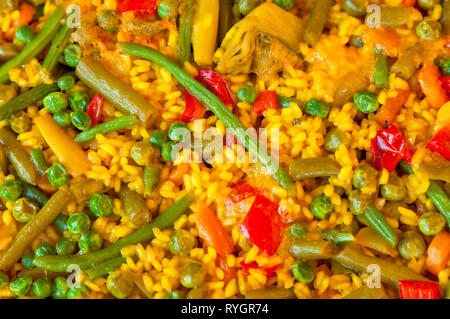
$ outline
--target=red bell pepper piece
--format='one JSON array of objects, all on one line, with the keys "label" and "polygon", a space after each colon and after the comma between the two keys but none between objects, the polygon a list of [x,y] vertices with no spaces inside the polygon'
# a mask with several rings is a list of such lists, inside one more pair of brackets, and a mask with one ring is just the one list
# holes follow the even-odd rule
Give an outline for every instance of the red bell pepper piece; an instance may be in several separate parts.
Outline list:
[{"label": "red bell pepper piece", "polygon": [[440,77],[439,79],[441,83],[443,88],[444,88],[447,93],[448,96],[450,93],[450,76],[446,76],[444,77]]},{"label": "red bell pepper piece", "polygon": [[101,116],[103,112],[103,108],[104,102],[105,100],[103,96],[98,93],[96,94],[95,94],[90,103],[87,110],[87,114],[90,116],[91,120],[91,126],[93,126],[97,125],[100,121]]},{"label": "red bell pepper piece", "polygon": [[252,107],[254,112],[258,114],[262,114],[265,111],[270,108],[278,109],[279,107],[277,99],[277,96],[275,91],[266,91],[259,93],[259,94]]},{"label": "red bell pepper piece", "polygon": [[378,131],[376,136],[371,141],[371,148],[374,158],[372,165],[378,170],[386,169],[390,171],[394,170],[400,160],[405,160],[406,162],[411,163],[411,159],[413,154],[406,142],[405,138],[395,125],[389,124],[385,129]]},{"label": "red bell pepper piece", "polygon": [[447,160],[450,160],[450,124],[448,124],[438,131],[426,145],[426,148],[438,153]]},{"label": "red bell pepper piece", "polygon": [[412,280],[400,280],[398,284],[399,286],[399,290],[401,299],[441,299],[439,284],[435,282],[422,281]]},{"label": "red bell pepper piece", "polygon": [[187,90],[185,88],[184,92],[185,100],[186,105],[185,110],[182,115],[175,119],[174,121],[181,121],[187,123],[193,120],[203,118],[205,113],[207,110],[200,101]]},{"label": "red bell pepper piece", "polygon": [[147,17],[155,14],[157,9],[157,5],[156,0],[119,0],[117,4],[117,11],[120,15],[121,13],[133,11],[137,17]]},{"label": "red bell pepper piece", "polygon": [[254,261],[250,263],[246,263],[243,259],[240,263],[241,267],[242,266],[244,276],[249,274],[249,269],[258,269],[262,271],[265,275],[267,279],[268,278],[275,274],[275,272],[281,264],[278,264],[271,267],[267,267],[261,266],[255,261]]},{"label": "red bell pepper piece", "polygon": [[279,211],[279,206],[265,197],[257,194],[252,205],[240,226],[241,233],[253,243],[261,249],[266,251],[269,255],[273,255],[277,251],[282,239],[282,231],[283,225]]}]

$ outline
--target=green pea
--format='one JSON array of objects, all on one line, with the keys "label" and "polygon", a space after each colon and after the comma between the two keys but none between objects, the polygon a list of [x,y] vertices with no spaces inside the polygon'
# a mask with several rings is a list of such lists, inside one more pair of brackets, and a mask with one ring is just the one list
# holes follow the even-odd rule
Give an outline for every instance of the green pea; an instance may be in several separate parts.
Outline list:
[{"label": "green pea", "polygon": [[86,130],[91,126],[92,122],[91,118],[90,117],[87,113],[79,111],[78,111],[71,113],[71,121],[74,126],[78,129],[82,131]]},{"label": "green pea", "polygon": [[0,190],[0,194],[3,199],[8,200],[15,200],[20,197],[22,193],[22,188],[18,181],[12,180],[5,180],[1,185]]},{"label": "green pea", "polygon": [[66,109],[68,105],[67,95],[61,92],[53,92],[49,94],[43,99],[43,104],[46,109],[47,109],[49,113],[53,114],[59,111],[62,111]]},{"label": "green pea", "polygon": [[289,234],[290,234],[295,238],[302,238],[307,231],[307,224],[302,222],[295,222],[290,225],[288,229]]},{"label": "green pea", "polygon": [[28,114],[23,111],[21,111],[14,114],[8,119],[8,123],[10,127],[15,133],[20,134],[26,132],[31,131],[32,127],[32,120],[28,115]]},{"label": "green pea", "polygon": [[134,284],[131,278],[124,274],[120,271],[116,271],[109,274],[107,278],[107,288],[108,292],[112,294],[115,297],[119,299],[124,299],[130,296],[133,291]]},{"label": "green pea", "polygon": [[54,121],[60,126],[63,127],[68,127],[71,123],[71,117],[69,112],[63,111],[57,111],[53,116]]},{"label": "green pea", "polygon": [[59,78],[57,84],[60,89],[66,91],[70,90],[74,87],[75,83],[75,79],[73,75],[69,74],[65,74]]},{"label": "green pea", "polygon": [[89,251],[93,251],[97,250],[101,248],[103,244],[103,240],[101,235],[95,231],[91,230],[86,233],[82,235],[78,243],[80,250],[85,252]]},{"label": "green pea", "polygon": [[364,187],[372,187],[376,188],[378,184],[377,174],[378,174],[377,170],[371,166],[367,165],[360,165],[355,169],[352,181],[353,185],[356,189],[360,189]]},{"label": "green pea", "polygon": [[18,41],[22,43],[27,43],[34,39],[34,38],[36,35],[36,34],[32,27],[28,25],[21,25],[21,26],[17,28],[15,35],[15,36],[17,40]]},{"label": "green pea", "polygon": [[52,297],[55,299],[66,299],[67,297],[68,291],[69,289],[66,282],[67,280],[66,278],[62,277],[56,277],[53,282],[53,293]]},{"label": "green pea", "polygon": [[335,153],[338,149],[341,144],[342,144],[347,148],[349,148],[351,143],[351,138],[349,134],[337,128],[334,128],[328,132],[325,138],[324,147],[327,151],[331,153]]},{"label": "green pea", "polygon": [[88,215],[84,213],[80,212],[82,213],[77,213],[70,216],[67,221],[66,225],[69,232],[76,235],[79,235],[88,231],[91,225],[90,219]]},{"label": "green pea", "polygon": [[182,299],[182,298],[179,292],[175,291],[171,292],[169,292],[165,297],[165,299]]},{"label": "green pea", "polygon": [[52,282],[50,279],[46,278],[38,278],[33,284],[32,289],[33,293],[36,297],[40,299],[44,299],[52,295]]},{"label": "green pea", "polygon": [[439,4],[440,2],[440,0],[418,0],[417,2],[420,7],[425,10],[430,10],[434,8],[436,4]]},{"label": "green pea", "polygon": [[89,291],[85,285],[81,284],[80,285],[79,287],[75,286],[72,287],[68,289],[67,294],[67,298],[70,299],[74,299],[83,297],[88,295]]},{"label": "green pea", "polygon": [[0,289],[1,289],[7,284],[9,280],[8,276],[0,272]]},{"label": "green pea", "polygon": [[15,202],[12,208],[12,214],[15,220],[21,223],[27,223],[34,218],[34,217],[39,210],[39,206],[29,200],[25,198],[20,198],[15,201]]},{"label": "green pea", "polygon": [[157,9],[158,15],[161,19],[167,19],[171,20],[177,18],[178,14],[178,10],[177,3],[173,0],[162,0],[159,4]]},{"label": "green pea", "polygon": [[416,33],[419,38],[429,40],[438,39],[440,36],[441,30],[441,26],[439,22],[432,20],[425,20],[421,22],[416,26]]},{"label": "green pea", "polygon": [[175,145],[175,142],[171,141],[164,144],[161,150],[161,157],[166,161],[173,161],[172,154],[172,150]]},{"label": "green pea", "polygon": [[56,243],[56,251],[58,255],[65,256],[73,254],[76,248],[76,242],[72,239],[67,237],[60,240]]},{"label": "green pea", "polygon": [[95,193],[91,198],[89,202],[89,207],[92,214],[96,217],[105,216],[110,216],[113,211],[113,203],[111,199],[108,195]]},{"label": "green pea", "polygon": [[32,253],[28,253],[24,255],[23,255],[21,259],[21,262],[25,269],[33,269],[34,267],[33,262],[34,258],[34,254]]},{"label": "green pea", "polygon": [[294,277],[297,281],[305,283],[309,283],[313,281],[314,277],[315,276],[313,267],[308,263],[306,262],[298,261],[296,262],[295,262],[291,269]]},{"label": "green pea", "polygon": [[168,244],[169,250],[173,255],[184,256],[188,256],[193,248],[195,247],[196,241],[194,236],[188,231],[181,229],[174,231],[171,235],[171,239]]},{"label": "green pea", "polygon": [[328,104],[325,102],[314,98],[312,99],[311,99],[306,103],[305,110],[306,113],[311,115],[320,117],[321,118],[325,118],[328,116],[330,108]]},{"label": "green pea", "polygon": [[427,236],[433,236],[437,234],[442,231],[445,227],[446,226],[446,222],[445,218],[442,214],[435,212],[429,212],[424,214],[419,218],[418,223],[419,228],[422,233]]},{"label": "green pea", "polygon": [[190,289],[186,297],[186,299],[205,299],[208,293],[208,289],[203,285],[204,286],[201,286]]},{"label": "green pea", "polygon": [[351,191],[348,197],[350,210],[354,215],[359,215],[363,214],[367,207],[368,206],[373,203],[373,196],[362,193],[360,190],[354,190],[352,191]]},{"label": "green pea", "polygon": [[443,65],[442,64],[442,69],[444,76],[450,76],[450,58],[446,58],[448,59],[445,59]]},{"label": "green pea", "polygon": [[153,149],[149,142],[145,141],[139,141],[134,143],[130,151],[130,155],[132,158],[138,165],[143,166],[149,164],[151,155],[153,154]]},{"label": "green pea", "polygon": [[275,0],[272,2],[285,10],[289,11],[290,10],[293,8],[295,0]]},{"label": "green pea", "polygon": [[188,134],[190,137],[190,131],[188,125],[183,122],[177,121],[173,123],[172,123],[169,129],[168,134],[169,139],[173,141],[182,141]]},{"label": "green pea", "polygon": [[102,12],[97,16],[97,22],[100,27],[105,31],[108,32],[114,32],[118,30],[118,25],[120,24],[120,20],[116,12],[112,10],[106,10]]},{"label": "green pea", "polygon": [[50,255],[54,255],[56,254],[56,250],[55,249],[50,243],[46,242],[39,244],[36,248],[34,252],[34,257],[40,257]]},{"label": "green pea", "polygon": [[71,67],[75,68],[79,62],[81,58],[82,54],[81,48],[79,45],[75,44],[70,44],[72,45],[67,46],[65,50],[64,51],[64,56],[66,64]]},{"label": "green pea", "polygon": [[244,102],[246,102],[250,104],[254,103],[257,97],[257,93],[256,89],[252,86],[251,85],[247,85],[247,86],[242,87],[238,90],[237,95],[238,99]]},{"label": "green pea", "polygon": [[366,13],[367,1],[363,0],[344,0],[342,4],[344,11],[350,15],[354,17],[361,17],[365,15]]},{"label": "green pea", "polygon": [[378,108],[379,106],[379,102],[378,102],[376,93],[370,92],[361,92],[354,95],[354,103],[357,109],[366,114],[375,112]]},{"label": "green pea", "polygon": [[322,194],[316,197],[315,197],[310,206],[311,213],[316,217],[320,219],[326,218],[333,210],[333,205],[330,200],[326,195]]},{"label": "green pea", "polygon": [[68,216],[64,214],[61,214],[57,216],[53,222],[53,225],[62,232],[63,232],[68,229],[66,224],[69,217]]},{"label": "green pea", "polygon": [[391,176],[389,179],[389,183],[384,185],[381,185],[381,193],[382,197],[390,201],[400,201],[406,198],[406,188],[399,177],[397,176]]},{"label": "green pea", "polygon": [[237,1],[239,12],[244,16],[248,14],[254,9],[261,4],[262,1],[260,0],[239,0]]},{"label": "green pea", "polygon": [[360,48],[364,46],[364,43],[361,37],[360,36],[352,35],[349,40],[350,45],[357,48]]},{"label": "green pea", "polygon": [[26,275],[16,279],[10,283],[10,289],[16,296],[21,297],[26,295],[30,289],[33,281],[31,276],[27,275]]},{"label": "green pea", "polygon": [[90,102],[89,96],[87,93],[80,91],[76,91],[78,92],[73,92],[69,97],[69,105],[70,107],[74,112],[79,111],[83,112],[86,111],[88,106]]},{"label": "green pea", "polygon": [[67,183],[68,182],[70,177],[64,165],[60,163],[53,163],[49,168],[47,172],[48,178],[49,181],[51,185],[56,186],[61,186]]},{"label": "green pea", "polygon": [[184,287],[188,288],[192,288],[202,285],[205,280],[206,275],[206,271],[201,263],[197,262],[194,261],[189,263],[184,266],[181,272],[180,277],[180,282]]},{"label": "green pea", "polygon": [[426,247],[425,241],[422,236],[418,233],[414,231],[407,231],[401,235],[398,244],[398,249],[402,257],[409,260],[410,259],[419,257],[423,255],[425,251]]},{"label": "green pea", "polygon": [[168,137],[167,133],[161,130],[156,130],[154,131],[153,131],[149,139],[149,140],[151,144],[152,145],[158,148],[162,148],[164,144],[168,142]]}]

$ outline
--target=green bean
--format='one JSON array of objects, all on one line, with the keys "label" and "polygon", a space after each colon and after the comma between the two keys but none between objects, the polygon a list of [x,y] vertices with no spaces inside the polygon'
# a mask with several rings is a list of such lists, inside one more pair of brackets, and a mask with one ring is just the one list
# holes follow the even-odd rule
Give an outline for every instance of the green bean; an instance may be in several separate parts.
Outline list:
[{"label": "green bean", "polygon": [[219,44],[223,40],[226,34],[231,28],[233,25],[233,14],[232,10],[233,6],[233,0],[220,0],[219,3],[219,23],[218,38]]},{"label": "green bean", "polygon": [[449,35],[450,33],[450,0],[443,0],[442,3],[442,12],[440,21],[442,28],[442,34],[445,35]]},{"label": "green bean", "polygon": [[37,148],[30,151],[30,156],[35,165],[37,169],[39,174],[44,175],[46,171],[48,168],[48,164],[45,158],[45,156],[41,148]]},{"label": "green bean", "polygon": [[0,111],[0,121],[11,117],[15,113],[21,111],[25,109],[31,105],[36,103],[40,101],[50,93],[58,91],[59,89],[56,83],[51,84],[42,84],[29,90],[1,106]]},{"label": "green bean", "polygon": [[322,231],[323,236],[324,236],[335,244],[339,244],[350,243],[354,242],[355,240],[354,236],[350,233],[334,229],[328,229]]},{"label": "green bean", "polygon": [[16,178],[16,179],[20,184],[22,188],[22,196],[36,203],[41,207],[42,207],[46,204],[49,199],[45,194],[35,187],[32,186],[25,182],[20,179],[16,172],[12,172],[12,173]]},{"label": "green bean", "polygon": [[303,103],[299,100],[295,98],[288,97],[282,96],[277,95],[277,101],[280,107],[287,108],[285,107],[290,107],[291,103],[296,103],[299,107],[303,109],[304,107]]},{"label": "green bean", "polygon": [[54,70],[59,60],[63,54],[66,47],[70,39],[70,36],[73,30],[74,29],[67,26],[72,16],[75,12],[74,11],[66,17],[66,21],[54,38],[51,45],[49,50],[41,66],[51,74]]},{"label": "green bean", "polygon": [[146,205],[144,198],[139,194],[135,191],[130,189],[126,184],[122,184],[121,189],[119,193],[119,197],[122,202],[125,213],[129,218],[131,222],[137,226],[142,226],[148,224],[151,220],[151,215]]},{"label": "green bean", "polygon": [[6,147],[6,153],[9,160],[12,165],[20,178],[26,182],[32,185],[36,185],[37,175],[36,169],[28,154],[17,140],[16,136],[8,129],[8,128],[4,127],[0,129],[0,143]]},{"label": "green bean", "polygon": [[119,118],[114,119],[110,121],[99,124],[78,134],[75,138],[75,142],[82,144],[87,142],[95,138],[97,134],[101,134],[105,135],[115,131],[127,128],[138,124],[139,122],[134,116],[130,115],[126,115]]},{"label": "green bean", "polygon": [[147,166],[145,167],[143,175],[144,189],[145,194],[150,194],[157,186],[159,184],[161,169],[155,165],[151,165],[153,166]]},{"label": "green bean", "polygon": [[76,68],[76,74],[80,80],[90,88],[104,96],[115,108],[126,114],[135,115],[141,121],[150,126],[156,118],[157,114],[157,110],[142,96],[130,87],[114,76],[101,65],[92,58],[88,56],[84,56],[79,62]]},{"label": "green bean", "polygon": [[15,57],[19,54],[20,51],[18,49],[15,44],[9,42],[1,45],[0,46],[0,62],[5,62]]},{"label": "green bean", "polygon": [[296,181],[308,178],[312,178],[330,176],[335,176],[339,174],[340,168],[339,164],[333,160],[327,157],[319,157],[315,158],[300,159],[292,161],[289,165],[289,174],[292,179]]},{"label": "green bean", "polygon": [[353,291],[349,294],[344,297],[344,299],[388,299],[388,297],[385,292],[383,288],[375,288],[377,287],[370,288],[366,285],[363,286]]},{"label": "green bean", "polygon": [[337,247],[333,244],[327,241],[320,240],[316,241],[304,239],[295,239],[290,246],[289,252],[293,255],[298,259],[309,260],[328,259],[332,257],[336,252]]},{"label": "green bean", "polygon": [[96,279],[96,278],[108,275],[109,273],[117,268],[119,268],[121,264],[125,262],[126,260],[123,256],[120,256],[109,259],[104,262],[86,270],[86,272],[88,275],[90,280]]},{"label": "green bean", "polygon": [[429,280],[406,267],[398,265],[386,260],[364,254],[364,253],[350,246],[346,246],[341,252],[331,258],[345,266],[353,268],[361,272],[367,272],[369,265],[378,265],[380,268],[381,281],[384,283],[397,288],[399,280],[412,280],[429,281]]},{"label": "green bean", "polygon": [[104,249],[95,251],[80,255],[70,257],[48,256],[38,257],[34,259],[33,264],[37,267],[50,271],[60,272],[64,272],[69,265],[76,264],[82,269],[87,269],[106,260],[120,255],[120,250],[126,246],[145,242],[154,238],[153,228],[156,227],[160,229],[164,229],[171,226],[182,214],[186,213],[193,198],[191,195],[186,195],[167,210],[156,218],[148,225],[121,239],[112,245]]},{"label": "green bean", "polygon": [[377,233],[383,237],[391,246],[395,247],[398,242],[398,238],[392,228],[387,221],[383,214],[373,205],[369,205],[365,210],[363,214],[364,218],[373,229],[377,231]]},{"label": "green bean", "polygon": [[[17,234],[12,244],[0,256],[0,269],[5,271],[10,269],[21,257],[26,248],[28,248],[31,243],[39,234],[43,232],[45,228],[53,222],[53,221],[65,207],[70,198],[70,194],[68,191],[60,189],[53,195],[32,220],[23,226]],[[60,272],[66,272],[65,268]]]},{"label": "green bean", "polygon": [[79,180],[71,180],[69,188],[73,194],[77,203],[82,203],[90,199],[94,194],[99,193],[104,193],[106,190],[103,181],[96,180],[90,179],[83,179]]},{"label": "green bean", "polygon": [[407,24],[411,17],[417,11],[412,7],[399,6],[399,7],[382,6],[380,9],[380,23],[385,26],[393,28]]},{"label": "green bean", "polygon": [[269,287],[251,290],[246,293],[245,295],[245,299],[295,299],[296,297],[292,289],[288,289],[274,286],[275,287]]},{"label": "green bean", "polygon": [[0,68],[0,83],[6,83],[9,79],[9,71],[10,69],[23,64],[27,62],[27,61],[41,53],[47,46],[49,42],[53,39],[57,32],[60,26],[60,21],[64,15],[64,10],[60,7],[58,7],[47,21],[44,26],[36,37],[26,45],[19,55],[9,60],[4,64]]},{"label": "green bean", "polygon": [[333,4],[333,0],[315,0],[307,23],[303,31],[303,40],[312,46],[316,45],[319,40],[321,36],[330,13],[331,8]]},{"label": "green bean", "polygon": [[179,20],[179,28],[178,51],[178,61],[180,65],[183,65],[185,61],[190,61],[191,57],[192,31],[193,22],[193,18],[195,10],[195,0],[185,0],[184,2],[185,6]]},{"label": "green bean", "polygon": [[389,67],[386,53],[382,50],[378,50],[375,54],[375,67],[374,82],[376,87],[379,88],[384,88],[388,86],[389,84]]},{"label": "green bean", "polygon": [[287,189],[289,193],[293,193],[295,189],[293,184],[286,172],[268,152],[266,148],[255,138],[249,137],[246,133],[247,128],[243,124],[220,100],[217,96],[191,77],[175,63],[166,56],[151,48],[130,42],[121,43],[122,49],[125,53],[152,61],[159,66],[167,69],[174,77],[177,81],[187,89],[214,113],[221,122],[227,127],[231,129],[233,133],[238,139],[251,153],[255,155],[261,164],[267,169],[272,170],[277,169],[275,173],[272,172],[272,176],[279,182],[281,186]]}]

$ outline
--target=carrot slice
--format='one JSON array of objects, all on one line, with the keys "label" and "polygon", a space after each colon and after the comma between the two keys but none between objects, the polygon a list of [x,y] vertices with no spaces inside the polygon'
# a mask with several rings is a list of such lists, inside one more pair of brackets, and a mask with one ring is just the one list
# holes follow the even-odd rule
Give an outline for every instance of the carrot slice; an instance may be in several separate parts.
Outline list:
[{"label": "carrot slice", "polygon": [[386,121],[391,122],[399,112],[406,102],[409,96],[410,92],[409,90],[399,89],[397,91],[397,96],[392,98],[387,98],[386,103],[379,108],[375,117],[375,119],[380,125],[384,126]]},{"label": "carrot slice", "polygon": [[440,79],[439,81],[440,73],[438,67],[434,65],[423,66],[418,72],[417,77],[422,90],[431,106],[435,108],[439,108],[448,101],[448,98],[445,90],[442,86]]},{"label": "carrot slice", "polygon": [[217,254],[222,255],[230,254],[234,250],[234,245],[230,236],[221,223],[212,210],[208,208],[205,204],[199,202],[198,212],[194,215],[196,215],[196,223],[200,236],[208,245],[216,250]]},{"label": "carrot slice", "polygon": [[450,233],[444,231],[439,233],[434,237],[429,246],[427,250],[428,254],[426,262],[426,269],[434,275],[438,275],[438,273],[446,268],[448,263],[450,259]]},{"label": "carrot slice", "polygon": [[12,26],[8,31],[4,34],[5,38],[11,41],[14,39],[15,33],[18,27],[22,25],[26,25],[30,23],[31,22],[36,11],[35,7],[25,2],[20,5],[19,10],[20,14],[19,19],[13,21]]}]

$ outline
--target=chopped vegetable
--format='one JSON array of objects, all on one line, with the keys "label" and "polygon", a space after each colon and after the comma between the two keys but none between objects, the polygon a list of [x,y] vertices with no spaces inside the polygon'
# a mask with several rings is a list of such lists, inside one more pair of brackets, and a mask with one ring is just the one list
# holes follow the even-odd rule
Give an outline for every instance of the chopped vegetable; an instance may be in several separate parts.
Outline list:
[{"label": "chopped vegetable", "polygon": [[218,29],[219,17],[219,0],[197,0],[196,5],[192,28],[192,44],[194,61],[200,66],[207,66],[212,65],[214,52],[216,47]]},{"label": "chopped vegetable", "polygon": [[424,281],[412,280],[401,280],[398,282],[398,286],[401,299],[441,299],[439,284],[435,282]]},{"label": "chopped vegetable", "polygon": [[439,108],[448,101],[447,94],[445,90],[442,86],[440,80],[439,81],[440,73],[438,67],[434,65],[423,66],[417,73],[417,78],[420,84],[421,88],[427,99],[430,105],[435,108]]},{"label": "chopped vegetable", "polygon": [[450,160],[450,122],[449,124],[442,128],[430,139],[426,145],[426,148],[438,153],[447,160]]},{"label": "chopped vegetable", "polygon": [[277,109],[279,108],[276,92],[274,91],[267,91],[259,93],[252,107],[253,111],[258,114],[262,114],[265,111],[270,108]]},{"label": "chopped vegetable", "polygon": [[320,38],[323,32],[326,23],[328,19],[333,2],[332,0],[315,0],[312,8],[310,14],[308,21],[303,31],[302,39],[306,42],[312,46],[316,45]]},{"label": "chopped vegetable", "polygon": [[154,15],[156,12],[156,5],[157,5],[155,0],[119,0],[117,3],[117,7],[116,9],[119,14],[132,11],[138,17],[146,17]]},{"label": "chopped vegetable", "polygon": [[393,121],[400,110],[404,105],[408,99],[410,92],[409,90],[399,89],[398,88],[396,97],[388,98],[386,101],[377,111],[375,119],[379,124],[384,126],[387,120],[388,123]]},{"label": "chopped vegetable", "polygon": [[449,260],[450,260],[450,233],[443,231],[435,236],[429,245],[427,250],[426,269],[433,274],[437,276],[439,272],[446,268]]},{"label": "chopped vegetable", "polygon": [[181,15],[179,20],[179,24],[178,53],[178,63],[182,66],[186,61],[190,61],[191,55],[192,34],[193,24],[193,17],[195,13],[195,0],[184,0],[183,3],[184,7]]},{"label": "chopped vegetable", "polygon": [[318,157],[316,158],[312,158],[300,159],[292,161],[289,166],[289,174],[293,180],[300,180],[308,178],[324,177],[329,176],[335,176],[339,174],[340,168],[339,164],[335,161],[327,157]]}]

